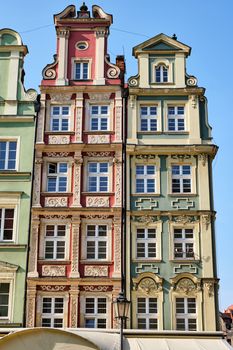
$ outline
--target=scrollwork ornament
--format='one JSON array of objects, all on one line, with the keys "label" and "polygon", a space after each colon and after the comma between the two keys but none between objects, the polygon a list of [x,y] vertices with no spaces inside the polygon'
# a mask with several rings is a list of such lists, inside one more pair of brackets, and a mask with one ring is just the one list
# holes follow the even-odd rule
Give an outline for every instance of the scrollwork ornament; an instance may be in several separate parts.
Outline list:
[{"label": "scrollwork ornament", "polygon": [[51,64],[49,64],[43,69],[42,74],[44,80],[52,80],[56,78],[56,70],[54,69],[58,62],[58,55],[56,54],[52,57],[54,57],[54,62]]},{"label": "scrollwork ornament", "polygon": [[192,221],[192,217],[183,215],[175,217],[174,216],[174,221],[178,223],[180,223],[184,225],[188,223],[191,223]]},{"label": "scrollwork ornament", "polygon": [[151,278],[143,278],[140,282],[137,289],[147,294],[150,294],[154,292],[157,292],[159,288],[155,281]]},{"label": "scrollwork ornament", "polygon": [[105,63],[110,67],[107,71],[107,77],[111,79],[115,79],[119,77],[120,73],[120,68],[117,66],[109,62],[109,55],[105,55]]},{"label": "scrollwork ornament", "polygon": [[211,216],[209,215],[203,215],[202,218],[202,223],[205,225],[206,229],[207,231],[208,229],[208,228],[211,223]]},{"label": "scrollwork ornament", "polygon": [[186,294],[184,295],[189,295],[197,291],[197,287],[191,279],[187,278],[182,278],[177,284],[175,288],[176,291],[182,293]]},{"label": "scrollwork ornament", "polygon": [[198,155],[199,160],[201,161],[203,166],[206,166],[208,159],[208,155],[204,153],[202,153]]}]

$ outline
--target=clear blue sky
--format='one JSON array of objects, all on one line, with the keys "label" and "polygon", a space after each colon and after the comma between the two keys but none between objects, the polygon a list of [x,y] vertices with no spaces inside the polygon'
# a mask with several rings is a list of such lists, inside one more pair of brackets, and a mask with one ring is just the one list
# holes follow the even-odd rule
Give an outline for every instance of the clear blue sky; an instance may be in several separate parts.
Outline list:
[{"label": "clear blue sky", "polygon": [[[233,26],[232,22],[233,0],[169,0],[163,1],[149,0],[145,1],[133,0],[101,0],[97,1],[87,0],[86,4],[90,7],[94,4],[100,5],[107,12],[113,14],[113,23],[109,43],[109,51],[112,61],[115,61],[115,55],[124,53],[127,60],[127,76],[135,75],[137,71],[136,61],[132,56],[132,47],[157,34],[162,32],[168,35],[176,33],[178,40],[192,47],[192,51],[187,63],[187,73],[195,75],[198,79],[198,85],[206,88],[206,93],[209,103],[209,121],[213,128],[213,135],[214,141],[220,148],[218,154],[213,163],[214,180],[215,207],[217,212],[216,229],[218,265],[218,275],[220,279],[220,309],[222,310],[233,303],[233,285],[231,256],[233,249],[233,228],[231,222],[233,214],[233,190],[231,186],[233,167],[233,157],[231,151],[232,144],[233,119],[231,103],[233,99]],[[46,64],[53,62],[53,55],[55,51],[55,32],[53,24],[53,14],[58,13],[71,3],[80,8],[81,2],[62,0],[42,0],[38,1],[26,0],[2,0],[0,14],[0,28],[8,27],[20,32],[24,43],[29,47],[29,54],[25,60],[25,68],[26,72],[25,83],[26,87],[38,88],[41,78],[41,71]]]}]

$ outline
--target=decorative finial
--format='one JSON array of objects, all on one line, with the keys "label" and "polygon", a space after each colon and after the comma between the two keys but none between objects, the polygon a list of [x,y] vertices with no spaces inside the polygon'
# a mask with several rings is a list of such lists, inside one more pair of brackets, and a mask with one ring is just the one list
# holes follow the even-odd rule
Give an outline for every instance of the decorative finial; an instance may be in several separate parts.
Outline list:
[{"label": "decorative finial", "polygon": [[176,34],[173,34],[172,39],[177,40],[177,38]]},{"label": "decorative finial", "polygon": [[86,5],[84,1],[81,7],[80,6],[80,11],[83,12],[87,12],[88,11],[88,7]]}]

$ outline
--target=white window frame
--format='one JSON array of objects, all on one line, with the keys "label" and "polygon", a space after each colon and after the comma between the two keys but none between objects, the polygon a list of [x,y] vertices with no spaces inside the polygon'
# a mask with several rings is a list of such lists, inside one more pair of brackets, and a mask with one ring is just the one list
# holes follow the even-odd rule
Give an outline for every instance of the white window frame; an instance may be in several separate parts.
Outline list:
[{"label": "white window frame", "polygon": [[[174,238],[173,236],[174,242],[174,260],[194,260],[195,258],[195,235],[194,230],[193,228],[183,227],[175,227],[173,228],[173,232]],[[182,245],[181,246],[181,251],[177,251],[177,253],[181,253],[182,255],[182,257],[176,256],[176,244]],[[176,234],[175,230],[178,230],[176,229],[181,230],[181,238],[175,238],[175,234]],[[186,230],[191,230],[192,232],[192,238],[186,238]],[[192,245],[192,249],[189,251],[188,245]],[[190,254],[188,253],[192,253],[192,256],[186,256]]]},{"label": "white window frame", "polygon": [[[150,329],[157,330],[158,328],[158,298],[154,296],[151,297],[139,296],[137,298],[137,311],[138,329]],[[139,299],[144,299],[145,301],[145,312],[143,313],[139,313],[139,309],[138,311],[139,305]],[[150,300],[152,299],[156,299],[156,311],[155,313],[151,313],[150,310]],[[139,320],[140,318],[145,320],[146,326],[145,328],[139,328]],[[151,328],[150,325],[150,320],[153,320],[151,319],[156,320],[157,326],[156,324],[156,328]]]},{"label": "white window frame", "polygon": [[0,283],[6,283],[10,284],[9,289],[8,309],[8,314],[9,315],[0,317],[0,325],[2,321],[4,324],[6,321],[9,322],[13,322],[14,307],[15,297],[14,299],[15,292],[15,288],[16,272],[18,268],[18,266],[0,262],[0,271],[1,269],[0,276]]},{"label": "white window frame", "polygon": [[[53,224],[47,223],[45,226],[44,245],[44,259],[47,260],[65,260],[68,258],[67,255],[67,247],[68,243],[67,238],[67,225],[63,223]],[[52,241],[53,243],[53,257],[51,258],[47,258],[46,255],[46,242],[50,242]],[[64,258],[57,258],[57,253],[58,245],[57,247],[58,242],[64,242]],[[53,226],[54,228],[54,236],[46,236],[48,226]],[[63,236],[58,236],[58,226],[65,226],[65,235]]]},{"label": "white window frame", "polygon": [[[20,200],[21,194],[17,193],[9,193],[2,197],[0,195],[0,208],[3,209],[14,209],[13,229],[12,239],[10,240],[3,240],[2,237],[3,232],[1,231],[0,234],[0,246],[4,244],[11,243],[17,243],[18,241],[19,218],[20,204]],[[1,230],[1,226],[0,229]]]},{"label": "white window frame", "polygon": [[[158,57],[158,58],[153,59],[152,63],[151,64],[151,82],[154,84],[164,86],[165,84],[169,84],[170,85],[174,83],[173,72],[173,67],[174,59],[170,59]],[[156,79],[156,68],[160,67],[158,66],[165,66],[163,67],[167,68],[167,82],[162,82],[164,81],[157,82]]]},{"label": "white window frame", "polygon": [[[6,150],[6,154],[4,160],[5,158],[5,166],[4,169],[0,169],[0,173],[2,171],[18,171],[19,167],[19,163],[20,145],[20,137],[2,137],[1,139],[0,137],[0,142],[6,142],[7,145]],[[8,167],[6,165],[8,163],[9,153],[9,143],[11,142],[16,142],[16,147],[15,164],[15,168],[13,169],[8,169]]]},{"label": "white window frame", "polygon": [[[158,106],[156,105],[140,105],[140,124],[139,131],[142,132],[149,132],[153,133],[158,131]],[[142,129],[142,120],[146,120],[147,122],[147,129],[145,130]],[[156,121],[156,125],[155,130],[152,130],[151,121],[154,120]],[[142,114],[142,108],[146,108],[147,110],[147,114],[145,115]],[[151,108],[156,108],[156,114],[151,114]]]},{"label": "white window frame", "polygon": [[[158,248],[157,237],[156,227],[147,227],[141,228],[143,227],[137,227],[136,232],[136,259],[138,260],[143,259],[148,259],[148,260],[157,258],[157,252]],[[143,244],[144,246],[144,256],[138,256],[138,244]],[[152,243],[155,247],[155,256],[150,257],[149,254],[149,245],[151,245]],[[144,230],[144,238],[138,238],[138,230]],[[150,234],[149,230],[154,230],[155,232],[155,238],[148,238],[149,234]]]},{"label": "white window frame", "polygon": [[[189,331],[189,325],[188,323],[190,319],[195,319],[196,323],[196,328],[195,330],[191,329],[191,330],[196,331],[198,326],[197,321],[197,300],[194,296],[190,297],[178,297],[178,295],[175,299],[175,303],[176,303],[175,307],[176,313],[176,330],[177,328],[177,320],[179,319],[183,319],[185,324],[185,328],[184,331]],[[184,313],[177,313],[177,299],[183,299],[184,301]],[[194,313],[189,313],[188,310],[188,304],[190,299],[194,299],[195,301],[195,308],[196,312]],[[181,329],[180,331],[182,331]]]},{"label": "white window frame", "polygon": [[[69,163],[66,161],[55,162],[51,160],[47,164],[47,192],[52,193],[63,193],[68,192],[68,181],[69,167]],[[60,177],[65,177],[66,179],[66,190],[64,191],[59,191],[59,178],[62,178]],[[53,178],[51,177],[56,178],[56,186],[55,191],[49,191],[49,178]],[[58,172],[49,174],[49,165],[52,164],[56,164]],[[60,164],[66,164],[67,166],[67,171],[65,172],[64,173],[59,171]]]},{"label": "white window frame", "polygon": [[[89,130],[95,132],[105,132],[110,131],[110,126],[109,128],[110,121],[109,123],[110,115],[110,108],[109,104],[91,104],[90,107],[90,115],[89,122],[90,120]],[[106,119],[107,119],[107,129],[102,130],[101,127],[101,122],[103,118]],[[93,119],[97,119],[98,124],[98,128],[96,130],[92,129],[92,121]],[[107,114],[102,114],[101,112],[101,108],[103,107],[107,107]],[[93,107],[97,107],[98,109],[98,114],[94,114],[92,113],[92,109]]]},{"label": "white window frame", "polygon": [[[69,105],[51,105],[51,109],[50,126],[50,131],[55,132],[69,132],[70,130],[70,126],[71,110],[71,106]],[[62,121],[63,119],[67,119],[68,121],[68,129],[66,130],[62,130]],[[58,130],[53,130],[53,121],[54,119],[58,119],[59,126]],[[62,109],[65,107],[69,109],[69,110],[67,115],[62,113]],[[54,114],[54,108],[59,108],[59,113],[58,115]]]},{"label": "white window frame", "polygon": [[[108,259],[108,249],[109,251],[108,242],[108,225],[106,224],[96,224],[98,225],[91,224],[87,224],[86,227],[86,252],[85,257],[86,255],[86,260],[95,261],[93,260],[102,261],[107,261]],[[105,258],[101,258],[97,255],[99,255],[99,250],[100,246],[99,243],[101,242],[105,242],[106,244],[105,249],[105,253],[106,257]],[[92,258],[88,257],[88,242],[94,242],[94,258]],[[88,227],[91,226],[95,226],[95,236],[88,236]],[[101,226],[106,226],[106,235],[104,236],[99,236],[99,227]]]},{"label": "white window frame", "polygon": [[[136,187],[136,191],[134,191],[138,194],[143,193],[150,194],[157,193],[157,185],[156,172],[157,174],[156,164],[136,164],[136,170],[135,168],[136,174],[136,181],[135,185]],[[137,191],[137,180],[143,180],[143,183],[144,191]],[[153,180],[154,182],[154,192],[148,191],[148,181],[146,180]],[[154,168],[154,174],[147,174],[147,170],[149,166],[150,167],[153,166]],[[138,166],[143,167],[143,174],[137,174],[137,168]]]},{"label": "white window frame", "polygon": [[[1,212],[0,215],[0,242],[12,242],[14,239],[14,234],[15,216],[15,208],[4,208],[0,207]],[[4,235],[5,223],[7,219],[5,217],[6,214],[6,210],[13,210],[14,212],[13,218],[12,233],[12,239],[4,239]]]},{"label": "white window frame", "polygon": [[[172,188],[172,193],[175,194],[179,194],[179,193],[183,194],[187,194],[187,195],[193,192],[192,189],[192,166],[189,164],[172,164],[172,170],[171,168],[172,176],[171,182]],[[174,191],[173,188],[173,180],[179,181],[179,183],[180,191]],[[190,180],[190,191],[184,191],[185,188],[184,183],[185,180]],[[189,167],[190,169],[190,174],[183,174],[184,168],[185,167]],[[173,168],[175,167],[179,167],[179,174],[173,174]]]},{"label": "white window frame", "polygon": [[[87,81],[91,79],[91,71],[92,59],[83,57],[84,58],[77,59],[77,57],[73,57],[75,58],[72,58],[72,74],[73,80],[78,82],[79,81]],[[76,76],[76,64],[78,63],[87,63],[88,65],[88,75],[87,79],[77,79]]]},{"label": "white window frame", "polygon": [[[94,323],[95,327],[92,328],[101,328],[103,327],[97,327],[98,320],[100,319],[104,319],[105,321],[106,327],[103,328],[104,329],[108,328],[108,299],[105,295],[101,296],[98,296],[86,295],[85,299],[84,310],[84,327],[88,328],[90,328],[86,326],[86,320],[89,319],[94,319]],[[106,313],[98,313],[98,300],[100,299],[105,299],[106,303]],[[87,299],[93,299],[94,301],[94,305],[93,312],[89,313],[86,312],[86,303]]]},{"label": "white window frame", "polygon": [[[169,67],[168,67],[164,64],[160,64],[155,67],[154,75],[155,73],[155,79],[154,79],[156,83],[168,83],[169,76],[168,75],[169,71]],[[159,68],[159,74],[160,72],[159,78],[159,82],[157,79],[157,71]],[[165,69],[166,71],[166,80],[165,77]]]},{"label": "white window frame", "polygon": [[[51,320],[51,328],[63,328],[65,327],[64,322],[65,304],[65,300],[64,296],[57,296],[59,295],[53,296],[49,296],[43,295],[42,299],[41,312],[41,327],[43,327],[42,325],[43,321],[43,317],[44,319],[46,318]],[[51,313],[43,313],[43,307],[44,299],[46,298],[50,298],[51,300]],[[61,313],[55,313],[55,299],[62,299],[63,301],[63,312]],[[54,327],[54,323],[55,319],[62,319],[62,327]]]},{"label": "white window frame", "polygon": [[[96,161],[92,160],[94,161],[89,161],[87,164],[87,192],[94,193],[108,193],[109,191],[110,186],[109,182],[110,176],[110,165],[108,161]],[[103,191],[100,190],[101,181],[101,177],[107,177],[107,190]],[[91,177],[96,178],[96,189],[95,191],[91,190],[90,191],[89,182]],[[107,164],[108,170],[107,172],[100,172],[100,164]],[[97,166],[97,171],[95,172],[90,172],[89,169],[90,164],[96,164]]]},{"label": "white window frame", "polygon": [[[172,105],[168,104],[167,107],[167,131],[170,132],[175,132],[177,133],[186,131],[186,120],[185,116],[186,112],[185,106],[184,104],[176,105]],[[174,130],[169,129],[169,120],[172,120],[170,119],[174,119],[175,126]],[[182,120],[184,125],[184,128],[181,130],[179,130],[179,121]],[[174,108],[174,114],[169,114],[169,108]],[[183,114],[179,114],[178,112],[179,108],[183,108]]]}]

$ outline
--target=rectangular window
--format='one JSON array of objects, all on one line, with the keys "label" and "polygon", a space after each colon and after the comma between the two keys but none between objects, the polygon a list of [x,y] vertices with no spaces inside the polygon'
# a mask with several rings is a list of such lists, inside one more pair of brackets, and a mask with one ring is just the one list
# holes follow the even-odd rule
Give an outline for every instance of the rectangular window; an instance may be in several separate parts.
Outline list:
[{"label": "rectangular window", "polygon": [[64,298],[62,297],[43,297],[42,306],[42,327],[48,327],[61,328],[63,327],[64,309]]},{"label": "rectangular window", "polygon": [[67,190],[67,177],[68,167],[67,163],[49,163],[48,166],[48,178],[47,191],[50,192],[66,192]]},{"label": "rectangular window", "polygon": [[184,107],[185,106],[169,106],[168,109],[168,131],[184,131],[185,129],[185,117],[184,112],[185,114]]},{"label": "rectangular window", "polygon": [[0,170],[15,170],[16,168],[16,158],[17,142],[15,141],[0,141]]},{"label": "rectangular window", "polygon": [[156,178],[155,180],[156,174],[156,166],[154,165],[136,165],[136,193],[154,193],[156,190]]},{"label": "rectangular window", "polygon": [[9,312],[9,305],[10,287],[10,283],[4,283],[0,282],[0,319],[3,318],[8,318]]},{"label": "rectangular window", "polygon": [[75,74],[74,76],[75,80],[87,80],[89,77],[89,63],[87,62],[76,62],[75,65]]},{"label": "rectangular window", "polygon": [[86,258],[89,259],[102,260],[106,260],[107,258],[107,226],[105,225],[87,225],[86,247]]},{"label": "rectangular window", "polygon": [[189,165],[172,165],[172,193],[191,193],[191,166]]},{"label": "rectangular window", "polygon": [[67,131],[69,130],[70,116],[70,107],[68,106],[52,106],[51,111],[51,131]]},{"label": "rectangular window", "polygon": [[56,260],[64,260],[65,258],[66,246],[66,225],[48,225],[46,226],[45,237],[45,259]]},{"label": "rectangular window", "polygon": [[88,191],[91,192],[108,192],[109,188],[109,164],[105,162],[103,163],[90,162],[89,164],[88,162]]},{"label": "rectangular window", "polygon": [[155,68],[155,82],[159,83],[163,83],[168,82],[168,68],[163,65],[160,65]]},{"label": "rectangular window", "polygon": [[157,298],[148,298],[140,297],[138,298],[137,299],[137,311],[138,329],[152,329],[157,330],[158,326],[157,321],[157,312],[158,314],[157,305]]},{"label": "rectangular window", "polygon": [[94,297],[96,298],[91,297],[87,297],[85,301],[85,327],[88,328],[106,328],[107,318],[107,302],[106,298],[102,297]]},{"label": "rectangular window", "polygon": [[109,130],[109,106],[105,105],[93,105],[91,106],[90,115],[90,130],[93,131],[105,131]]},{"label": "rectangular window", "polygon": [[14,209],[2,208],[0,208],[0,241],[12,241],[13,239],[14,218]]},{"label": "rectangular window", "polygon": [[140,123],[140,131],[157,131],[157,107],[155,106],[141,106],[140,113],[140,118],[141,116]]},{"label": "rectangular window", "polygon": [[194,298],[176,298],[176,329],[180,331],[186,330],[189,331],[195,331],[197,330],[196,319],[197,318],[196,311],[196,299]]},{"label": "rectangular window", "polygon": [[136,256],[138,259],[143,258],[147,259],[152,258],[156,258],[156,229],[154,228],[139,228],[137,229],[136,248]]},{"label": "rectangular window", "polygon": [[174,258],[177,259],[193,259],[194,257],[194,236],[193,229],[187,228],[188,229],[180,228],[175,228],[174,231]]}]

